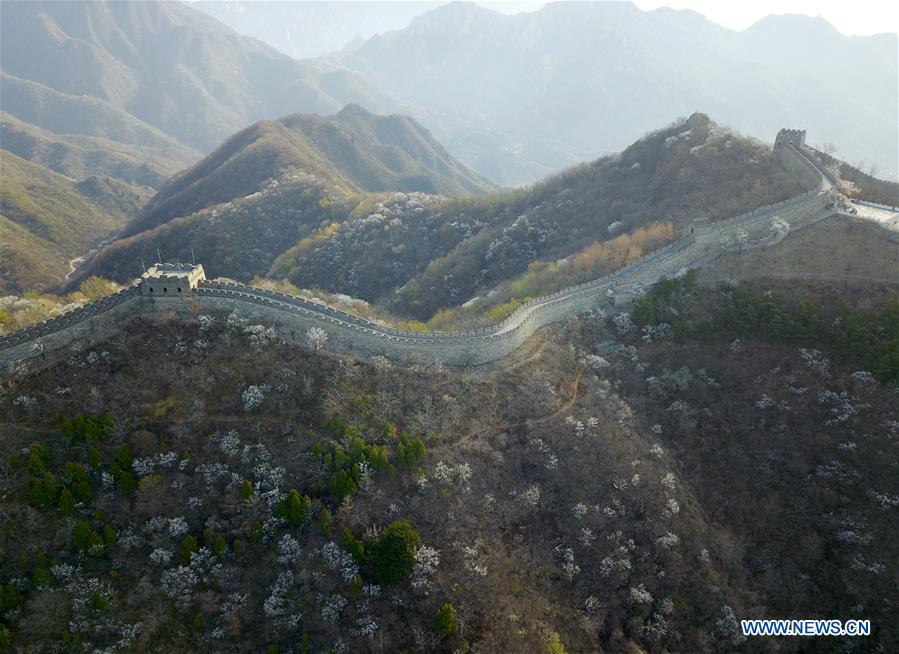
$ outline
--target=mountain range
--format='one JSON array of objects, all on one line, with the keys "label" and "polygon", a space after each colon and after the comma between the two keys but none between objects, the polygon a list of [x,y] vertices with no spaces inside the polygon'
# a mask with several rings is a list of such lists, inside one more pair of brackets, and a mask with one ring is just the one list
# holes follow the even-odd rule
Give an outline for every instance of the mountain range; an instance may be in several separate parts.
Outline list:
[{"label": "mountain range", "polygon": [[209,15],[241,33],[261,40],[287,55],[297,59],[317,57],[357,45],[377,33],[403,28],[415,17],[440,6],[442,2],[414,0],[401,2],[379,0],[371,1],[349,0],[338,2],[319,1],[283,2],[264,0],[243,1],[239,0],[213,1],[202,0],[190,3],[190,7]]},{"label": "mountain range", "polygon": [[[14,156],[4,157],[4,200],[0,209],[6,234],[3,271],[5,288],[19,291],[22,278],[42,290],[61,282],[69,259],[85,253],[96,241],[128,223],[146,200],[174,174],[187,167],[251,122],[301,111],[330,114],[355,101],[382,111],[394,102],[349,71],[321,62],[298,62],[255,39],[241,35],[204,14],[177,2],[75,2],[4,2],[0,7],[0,92],[3,112],[0,118],[0,147]],[[73,189],[93,177],[122,188],[131,209],[126,218],[117,207],[112,218],[101,209],[85,209],[85,198]],[[78,238],[44,237],[66,222]],[[21,270],[37,270],[41,273],[18,278]],[[52,212],[47,212],[47,196],[53,196]],[[29,240],[42,230],[38,245]],[[30,224],[30,237],[21,231]],[[33,176],[34,183],[21,183]]]},{"label": "mountain range", "polygon": [[[103,248],[70,279],[70,288],[90,274],[125,281],[137,274],[141,258],[198,258],[210,274],[249,281],[258,276],[289,281],[297,286],[353,295],[405,319],[426,320],[475,300],[480,314],[453,317],[476,320],[496,305],[514,302],[597,276],[675,238],[689,221],[702,215],[723,218],[800,193],[813,183],[782,167],[770,147],[723,128],[701,113],[649,134],[620,153],[571,168],[527,189],[474,194],[488,189],[487,184],[451,160],[411,118],[375,116],[352,105],[330,119],[300,115],[258,123],[238,134],[200,163],[170,180],[123,231],[124,236]],[[441,187],[468,193],[448,198],[425,191]],[[413,174],[399,175],[390,167],[398,160]]]},{"label": "mountain range", "polygon": [[897,34],[845,37],[823,19],[792,15],[767,17],[742,32],[723,28],[694,12],[666,9],[643,11],[628,2],[550,2],[538,11],[507,16],[472,3],[454,2],[416,17],[407,28],[377,35],[336,59],[400,101],[465,163],[487,177],[505,185],[531,181],[571,163],[620,149],[647,131],[678,117],[700,110],[749,135],[767,139],[785,124],[805,127],[818,141],[834,143],[844,159],[876,166],[883,176],[896,177]]},{"label": "mountain range", "polygon": [[[362,101],[373,108],[386,109],[390,101],[347,71],[325,65],[299,62],[254,39],[240,35],[213,19],[180,3],[156,2],[125,3],[121,2],[13,2],[3,4],[2,66],[5,73],[69,96],[98,99],[107,107],[130,115],[133,123],[149,125],[197,151],[207,151],[252,121],[299,111],[331,113],[351,101]],[[13,102],[19,119],[42,126],[37,103],[19,98],[21,91],[6,89],[4,103]]]},{"label": "mountain range", "polygon": [[[69,262],[115,231],[142,242],[153,229],[172,230],[174,222],[266,190],[280,179],[301,179],[305,189],[348,208],[346,214],[320,208],[307,215],[341,224],[368,193],[399,191],[451,196],[494,191],[498,185],[534,182],[602,153],[621,150],[650,130],[700,109],[746,134],[767,139],[786,123],[806,127],[816,140],[832,142],[840,162],[865,160],[880,167],[855,166],[888,177],[895,172],[896,36],[844,37],[823,20],[794,16],[771,17],[740,33],[725,29],[690,11],[642,11],[628,3],[554,3],[536,11],[511,15],[459,2],[424,11],[403,28],[375,36],[324,58],[296,60],[186,4],[78,2],[3,3],[0,51],[0,146],[11,155],[9,185],[16,188],[0,212],[9,223],[37,234],[58,222],[79,225],[86,240],[52,239],[41,242],[42,273],[32,279],[41,290],[62,282]],[[323,226],[304,222],[275,228],[269,215],[254,218],[274,235],[239,239],[255,247],[221,260],[242,274],[269,274],[276,259]],[[229,21],[239,27],[243,16],[270,25],[280,11],[310,12],[308,29],[338,17],[346,8],[285,7],[260,3],[250,9],[235,3]],[[116,188],[114,209],[85,210],[79,188]],[[36,195],[57,183],[52,221]],[[2,271],[10,280],[35,265],[14,258]],[[41,184],[19,184],[25,162]],[[410,271],[405,263],[393,262],[392,283]],[[394,20],[400,23],[423,7],[404,7]],[[419,247],[423,266],[438,252]],[[845,90],[843,79],[852,79],[861,93]],[[238,269],[243,259],[255,261],[246,271]]]}]

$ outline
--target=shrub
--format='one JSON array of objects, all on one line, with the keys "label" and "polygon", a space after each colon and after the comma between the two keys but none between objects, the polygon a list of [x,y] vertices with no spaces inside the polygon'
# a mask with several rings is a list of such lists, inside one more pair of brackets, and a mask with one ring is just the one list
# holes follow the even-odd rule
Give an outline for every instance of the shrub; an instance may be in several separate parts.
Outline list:
[{"label": "shrub", "polygon": [[296,489],[292,489],[286,497],[277,504],[275,511],[275,515],[280,518],[284,519],[292,526],[296,526],[307,523],[310,519],[311,505],[311,497],[304,495],[301,496]]},{"label": "shrub", "polygon": [[48,455],[46,448],[42,445],[38,444],[33,444],[30,449],[26,467],[29,475],[33,477],[39,477],[46,471],[46,467]]},{"label": "shrub", "polygon": [[0,585],[0,616],[9,611],[17,608],[24,603],[24,598],[20,590],[11,584],[7,585]]},{"label": "shrub", "polygon": [[73,531],[73,544],[76,549],[80,551],[89,551],[97,555],[102,555],[105,551],[105,545],[103,537],[91,528],[87,522],[81,521],[76,524]]},{"label": "shrub", "polygon": [[187,535],[182,541],[180,548],[180,555],[182,564],[186,565],[190,563],[191,555],[199,550],[199,545],[197,539],[191,535]]},{"label": "shrub", "polygon": [[434,624],[434,628],[437,633],[442,636],[448,636],[456,632],[457,628],[456,619],[456,612],[454,607],[451,603],[447,602],[436,613]]},{"label": "shrub", "polygon": [[355,537],[350,529],[345,528],[342,533],[342,541],[344,548],[348,552],[350,553],[354,560],[360,563],[365,560],[365,546],[363,542]]},{"label": "shrub", "polygon": [[330,511],[326,508],[322,508],[318,515],[317,524],[319,530],[323,535],[327,535],[331,533],[332,525],[332,517]]},{"label": "shrub", "polygon": [[69,489],[63,489],[59,497],[58,506],[62,512],[68,515],[73,515],[76,503],[74,496]]},{"label": "shrub", "polygon": [[544,650],[546,654],[567,654],[567,651],[564,646],[558,633],[554,631],[549,634]]},{"label": "shrub", "polygon": [[90,501],[92,494],[92,488],[91,483],[86,471],[82,465],[74,462],[67,462],[65,466],[65,474],[64,483],[78,501],[85,502]]},{"label": "shrub", "polygon": [[412,467],[421,460],[425,456],[426,450],[424,443],[420,437],[411,438],[404,432],[400,437],[396,449],[396,454],[399,465],[406,467]]},{"label": "shrub", "polygon": [[40,478],[31,480],[30,497],[32,504],[39,507],[52,506],[58,502],[59,490],[59,486],[56,479],[53,474],[49,472],[45,472]]},{"label": "shrub", "polygon": [[346,470],[340,469],[331,476],[330,483],[330,492],[336,499],[340,500],[347,496],[354,495],[358,489],[358,486]]},{"label": "shrub", "polygon": [[410,575],[413,569],[415,561],[415,553],[421,542],[421,538],[408,521],[395,521],[386,527],[381,537],[374,540],[365,547],[365,559],[369,575],[378,585],[395,585]]}]

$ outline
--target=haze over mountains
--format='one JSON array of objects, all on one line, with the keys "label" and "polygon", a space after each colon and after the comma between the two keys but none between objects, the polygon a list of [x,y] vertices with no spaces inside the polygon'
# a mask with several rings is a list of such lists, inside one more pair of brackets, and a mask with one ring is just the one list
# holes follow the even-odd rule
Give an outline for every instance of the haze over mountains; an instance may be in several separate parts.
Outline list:
[{"label": "haze over mountains", "polygon": [[403,28],[416,16],[441,6],[442,2],[416,0],[400,2],[385,0],[366,1],[352,0],[337,2],[318,1],[288,2],[261,0],[242,1],[238,0],[201,0],[190,2],[190,6],[211,16],[239,32],[262,40],[282,52],[296,59],[315,57],[339,51],[359,38],[360,42],[377,33]]},{"label": "haze over mountains", "polygon": [[[899,457],[899,185],[855,168],[895,147],[895,35],[847,40],[821,21],[784,16],[735,34],[688,12],[642,12],[625,3],[551,5],[540,11],[509,16],[464,3],[433,8],[402,28],[312,60],[296,60],[241,32],[296,38],[317,55],[340,34],[395,25],[413,6],[380,16],[338,5],[216,4],[241,33],[178,2],[0,2],[0,652],[267,652],[420,652],[458,654],[893,652],[899,639]],[[831,638],[746,637],[740,621],[796,616],[847,618],[869,634]]]},{"label": "haze over mountains", "polygon": [[[845,37],[823,19],[800,16],[771,16],[740,32],[725,29],[693,12],[664,9],[645,12],[626,2],[553,2],[536,12],[505,16],[470,3],[454,2],[415,18],[407,28],[376,36],[340,59],[343,63],[412,107],[411,111],[453,152],[480,173],[501,183],[515,183],[542,176],[544,167],[557,168],[567,152],[569,161],[619,149],[650,129],[698,109],[752,136],[767,138],[783,125],[802,125],[819,142],[832,141],[847,160],[876,163],[882,175],[896,176],[897,36]],[[506,144],[501,156],[495,149],[499,138]]]},{"label": "haze over mountains", "polygon": [[[150,125],[198,151],[207,151],[253,120],[301,111],[331,113],[351,101],[363,101],[374,108],[386,108],[388,101],[347,72],[310,63],[297,62],[254,39],[240,35],[215,20],[180,3],[27,2],[3,4],[2,60],[4,72],[71,96],[93,97]],[[37,107],[22,106],[15,113],[21,120],[42,124]]]},{"label": "haze over mountains", "polygon": [[[0,211],[0,226],[4,231],[5,251],[24,252],[25,242],[41,241],[39,260],[51,258],[32,279],[39,289],[60,281],[68,259],[83,253],[100,237],[125,224],[141,206],[132,204],[126,218],[117,207],[113,221],[101,211],[85,211],[80,194],[70,192],[76,185],[95,176],[128,186],[125,195],[145,200],[170,177],[255,120],[303,111],[331,114],[353,101],[386,111],[392,102],[349,72],[321,63],[300,63],[254,39],[240,35],[206,15],[175,2],[5,2],[0,5],[0,92],[2,96],[1,147],[31,164],[32,175],[19,176],[23,163],[8,164],[1,179],[4,201]],[[52,223],[77,225],[80,237],[58,251],[59,239],[45,240],[56,229]],[[3,274],[22,268],[23,259],[4,257]],[[38,210],[49,194],[54,196],[52,212]],[[36,174],[42,183],[18,183]],[[19,290],[18,281],[6,281]]]},{"label": "haze over mountains", "polygon": [[[288,168],[345,192],[412,191],[457,195],[539,180],[569,166],[624,147],[649,131],[699,110],[744,133],[768,140],[783,124],[806,127],[815,142],[832,142],[841,161],[874,163],[881,178],[896,172],[896,35],[846,38],[822,20],[796,16],[770,17],[742,32],[729,31],[691,12],[664,10],[645,12],[628,3],[557,3],[529,13],[505,14],[467,3],[394,7],[395,13],[369,25],[366,30],[410,20],[410,24],[324,58],[297,60],[234,30],[186,3],[8,2],[2,4],[0,147],[33,167],[43,184],[14,184],[15,175],[3,176],[4,194],[17,197],[15,227],[3,206],[2,224],[24,242],[52,231],[35,193],[58,181],[54,219],[84,226],[85,250],[111,231],[129,223],[127,236],[253,192]],[[355,31],[360,15],[347,19],[348,7],[265,3],[221,5],[233,26],[252,19],[261,33],[289,12],[306,12],[308,32],[326,35],[328,22]],[[125,201],[95,225],[90,222],[105,211],[85,211],[74,188],[91,179]],[[83,252],[55,250],[53,238],[45,243],[53,274],[39,276],[41,289],[58,282],[68,260]],[[377,117],[371,114],[408,114],[418,119]],[[201,167],[185,170],[214,150]],[[163,190],[144,210],[139,203]],[[278,236],[290,245],[293,234]]]}]

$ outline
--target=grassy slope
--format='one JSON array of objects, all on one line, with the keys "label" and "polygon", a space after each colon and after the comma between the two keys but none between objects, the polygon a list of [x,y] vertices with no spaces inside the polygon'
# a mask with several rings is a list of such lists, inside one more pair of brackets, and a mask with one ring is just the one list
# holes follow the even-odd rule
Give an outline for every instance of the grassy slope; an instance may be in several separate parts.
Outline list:
[{"label": "grassy slope", "polygon": [[83,179],[93,175],[109,176],[131,185],[160,188],[166,180],[180,170],[192,164],[197,157],[193,152],[175,144],[159,146],[125,143],[98,136],[90,136],[82,134],[57,134],[20,120],[11,114],[4,112],[0,116],[0,146],[22,158],[34,162],[61,174],[76,179]]},{"label": "grassy slope", "polygon": [[33,81],[20,78],[0,71],[0,93],[3,97],[3,109],[26,123],[57,134],[93,136],[128,145],[165,149],[178,153],[182,157],[190,155],[192,151],[154,127],[101,99],[64,93]]},{"label": "grassy slope", "polygon": [[146,198],[132,188],[110,179],[91,178],[80,183],[24,160],[4,150],[0,152],[1,175],[0,181],[0,259],[3,263],[0,272],[0,292],[45,289],[61,282],[68,271],[67,259],[82,255],[96,241],[121,227]]},{"label": "grassy slope", "polygon": [[751,256],[728,254],[702,268],[699,277],[710,283],[730,279],[743,280],[765,278],[786,279],[797,278],[839,285],[869,284],[871,293],[878,282],[889,284],[899,283],[899,258],[896,253],[899,242],[899,233],[889,231],[867,220],[834,216],[810,227],[791,234],[774,246],[753,252]]}]

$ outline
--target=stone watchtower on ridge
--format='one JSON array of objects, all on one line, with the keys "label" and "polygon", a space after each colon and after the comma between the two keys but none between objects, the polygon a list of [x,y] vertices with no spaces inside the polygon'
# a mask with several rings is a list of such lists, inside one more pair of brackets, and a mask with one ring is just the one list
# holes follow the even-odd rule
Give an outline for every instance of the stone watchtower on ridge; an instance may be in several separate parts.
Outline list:
[{"label": "stone watchtower on ridge", "polygon": [[805,146],[806,136],[806,131],[798,129],[781,129],[776,136],[775,144],[775,148],[779,146],[783,146],[788,144],[800,149]]},{"label": "stone watchtower on ridge", "polygon": [[139,287],[141,296],[154,297],[177,297],[192,294],[202,280],[206,279],[202,264],[162,263],[156,263],[141,275]]}]

